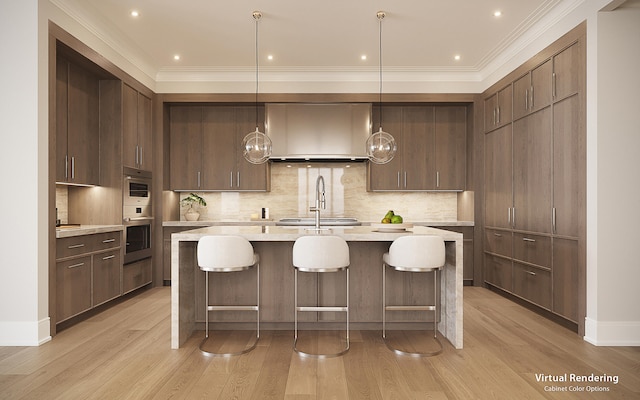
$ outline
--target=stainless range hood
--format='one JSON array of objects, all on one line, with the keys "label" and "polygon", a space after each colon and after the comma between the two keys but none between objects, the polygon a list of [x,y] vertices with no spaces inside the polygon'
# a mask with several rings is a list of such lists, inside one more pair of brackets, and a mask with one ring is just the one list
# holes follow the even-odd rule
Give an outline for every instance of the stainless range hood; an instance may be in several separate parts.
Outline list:
[{"label": "stainless range hood", "polygon": [[266,103],[266,133],[271,139],[273,143],[273,150],[270,158],[274,161],[283,160],[289,161],[304,160],[330,161],[351,160],[367,160],[365,143],[371,132],[371,103]]}]

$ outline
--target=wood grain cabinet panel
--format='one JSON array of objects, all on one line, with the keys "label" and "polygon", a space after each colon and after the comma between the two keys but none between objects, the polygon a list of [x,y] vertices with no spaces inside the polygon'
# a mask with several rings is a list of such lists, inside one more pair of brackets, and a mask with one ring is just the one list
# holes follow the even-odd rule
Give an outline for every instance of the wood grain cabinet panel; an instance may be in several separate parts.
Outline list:
[{"label": "wood grain cabinet panel", "polygon": [[512,125],[507,125],[485,135],[485,159],[484,182],[485,188],[484,195],[485,217],[485,226],[497,228],[511,228],[511,210],[513,202],[512,149]]},{"label": "wood grain cabinet panel", "polygon": [[513,122],[513,198],[512,225],[514,229],[536,232],[551,233],[551,226],[552,150],[552,113],[549,107]]},{"label": "wood grain cabinet panel", "polygon": [[490,229],[485,229],[485,251],[493,254],[500,255],[507,257],[512,257],[513,251],[513,234],[511,231]]},{"label": "wood grain cabinet panel", "polygon": [[484,278],[485,282],[510,292],[512,288],[512,263],[511,259],[485,253],[484,260]]},{"label": "wood grain cabinet panel", "polygon": [[550,59],[527,73],[513,83],[513,120],[517,119],[548,106],[551,102],[552,88],[552,63]]},{"label": "wood grain cabinet panel", "polygon": [[170,111],[170,186],[172,190],[198,190],[201,184],[202,164],[203,143],[202,138],[202,118],[203,112],[202,107],[188,106],[171,106]]},{"label": "wood grain cabinet panel", "polygon": [[551,250],[551,237],[549,236],[536,235],[513,232],[513,259],[543,267],[550,268],[552,263]]},{"label": "wood grain cabinet panel", "polygon": [[99,170],[99,78],[89,71],[59,56],[56,63],[56,181],[66,183],[98,185],[100,177]]},{"label": "wood grain cabinet panel", "polygon": [[122,292],[125,294],[144,286],[152,282],[152,258],[148,258],[136,262],[124,265],[122,275]]},{"label": "wood grain cabinet panel", "polygon": [[553,69],[552,94],[554,101],[561,100],[567,97],[575,94],[579,92],[581,87],[581,82],[584,75],[584,57],[582,48],[583,42],[576,42],[553,57]]},{"label": "wood grain cabinet panel", "polygon": [[381,164],[368,163],[367,189],[373,191],[422,191],[433,190],[460,191],[465,189],[466,181],[467,106],[429,105],[410,105],[408,106],[384,106],[381,110],[374,108],[373,121],[380,120],[380,113],[383,117],[384,130],[393,135],[396,140],[398,147],[395,157],[389,163]]},{"label": "wood grain cabinet panel", "polygon": [[150,171],[152,170],[152,132],[151,128],[152,108],[152,104],[151,99],[126,84],[122,84],[123,124],[123,165],[128,167]]},{"label": "wood grain cabinet panel", "polygon": [[579,244],[578,240],[555,238],[553,240],[553,268],[552,272],[553,280],[553,311],[558,314],[574,322],[578,322],[578,306],[580,302],[578,297],[579,279],[579,267],[580,263],[579,254]]},{"label": "wood grain cabinet panel", "polygon": [[88,310],[92,307],[91,291],[91,256],[84,256],[56,263],[56,321],[60,322]]},{"label": "wood grain cabinet panel", "polygon": [[92,306],[95,307],[120,296],[122,292],[121,288],[122,270],[122,262],[119,248],[93,255],[92,266]]},{"label": "wood grain cabinet panel", "polygon": [[533,267],[529,265],[513,262],[513,293],[535,304],[548,310],[551,310],[551,271]]},{"label": "wood grain cabinet panel", "polygon": [[484,122],[485,132],[488,132],[512,122],[512,100],[513,90],[510,82],[507,86],[485,99],[484,104]]}]

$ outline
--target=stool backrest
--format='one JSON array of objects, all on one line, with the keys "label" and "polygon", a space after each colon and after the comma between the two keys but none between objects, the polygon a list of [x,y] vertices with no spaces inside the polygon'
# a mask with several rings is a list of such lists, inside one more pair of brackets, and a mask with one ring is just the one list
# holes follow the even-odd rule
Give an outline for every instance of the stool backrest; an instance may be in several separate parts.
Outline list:
[{"label": "stool backrest", "polygon": [[217,269],[222,268],[247,267],[254,264],[254,252],[251,243],[245,238],[240,236],[218,235],[208,235],[199,239],[197,247],[197,257],[199,267],[204,270],[208,268]]},{"label": "stool backrest", "polygon": [[393,266],[398,266],[414,268],[423,268],[428,269],[442,267],[445,263],[445,247],[443,238],[435,235],[411,235],[409,236],[402,236],[394,240],[389,249],[389,264]]},{"label": "stool backrest", "polygon": [[344,239],[338,236],[323,235],[321,236],[302,236],[295,241],[293,248],[293,266],[306,269],[322,269],[341,268],[349,266],[350,262],[348,244]]}]

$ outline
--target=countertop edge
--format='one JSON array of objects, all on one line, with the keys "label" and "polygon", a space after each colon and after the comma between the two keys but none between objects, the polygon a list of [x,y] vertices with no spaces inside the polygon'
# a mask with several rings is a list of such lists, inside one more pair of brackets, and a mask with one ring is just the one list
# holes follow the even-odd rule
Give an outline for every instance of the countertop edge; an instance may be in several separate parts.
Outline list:
[{"label": "countertop edge", "polygon": [[63,238],[81,236],[99,233],[104,233],[118,231],[124,231],[124,225],[80,225],[79,227],[67,228],[62,229],[56,228],[56,238]]},{"label": "countertop edge", "polygon": [[[275,226],[276,222],[272,220],[258,220],[256,221],[166,221],[162,222],[162,227],[196,227],[219,226]],[[467,226],[472,227],[475,225],[474,221],[457,221],[450,220],[446,221],[424,221],[410,222],[417,226],[430,226],[434,227],[441,226]],[[366,226],[371,224],[371,221],[362,221],[362,226]]]}]

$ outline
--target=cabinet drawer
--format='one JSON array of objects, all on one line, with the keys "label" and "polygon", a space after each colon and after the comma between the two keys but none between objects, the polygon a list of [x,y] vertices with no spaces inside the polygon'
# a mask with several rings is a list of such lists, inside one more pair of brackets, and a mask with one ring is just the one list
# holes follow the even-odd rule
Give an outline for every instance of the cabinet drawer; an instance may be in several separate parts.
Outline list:
[{"label": "cabinet drawer", "polygon": [[551,238],[545,236],[533,235],[518,233],[513,233],[513,239],[514,243],[513,248],[513,257],[517,260],[538,265],[543,267],[550,268],[551,266]]},{"label": "cabinet drawer", "polygon": [[128,264],[123,266],[123,294],[127,293],[133,290],[141,287],[152,282],[152,258],[148,258],[143,260]]},{"label": "cabinet drawer", "polygon": [[513,269],[513,293],[531,302],[547,309],[551,308],[551,272],[547,270],[537,268],[514,262]]},{"label": "cabinet drawer", "polygon": [[511,291],[512,285],[512,263],[510,259],[503,258],[495,255],[485,254],[485,273],[484,278],[486,282],[508,291]]},{"label": "cabinet drawer", "polygon": [[60,259],[112,248],[120,247],[121,243],[121,231],[116,231],[114,232],[103,233],[71,237],[56,239],[56,258]]},{"label": "cabinet drawer", "polygon": [[485,251],[495,254],[502,255],[507,257],[511,257],[512,253],[512,233],[507,231],[503,231],[491,229],[485,229]]}]

